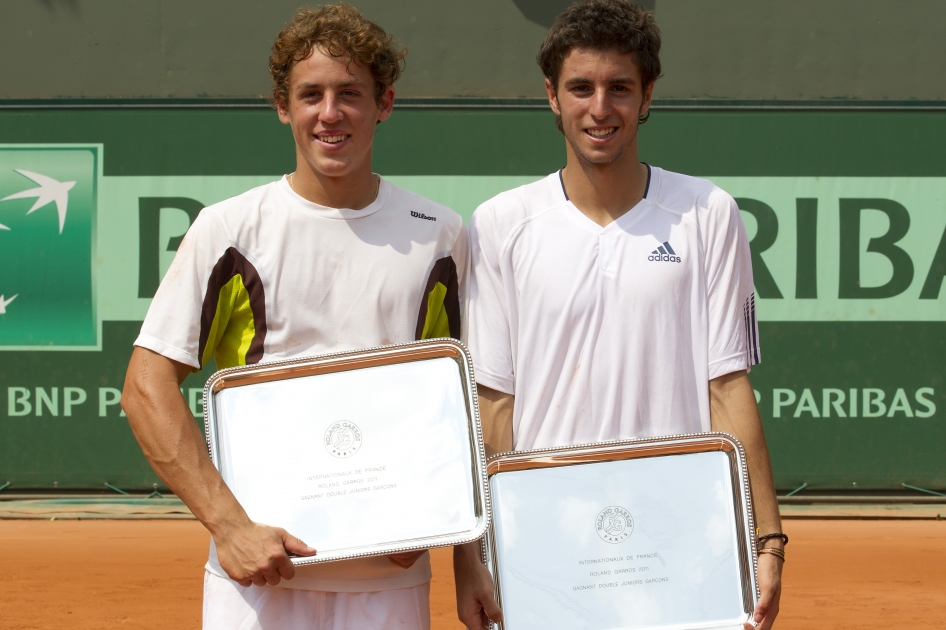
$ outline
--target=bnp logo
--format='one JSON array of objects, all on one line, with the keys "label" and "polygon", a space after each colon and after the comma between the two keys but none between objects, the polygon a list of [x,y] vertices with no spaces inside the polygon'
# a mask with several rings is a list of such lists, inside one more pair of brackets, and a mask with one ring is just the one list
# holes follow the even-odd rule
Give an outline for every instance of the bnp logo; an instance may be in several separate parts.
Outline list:
[{"label": "bnp logo", "polygon": [[98,342],[93,273],[95,219],[101,150],[95,146],[0,145],[0,349],[21,349],[41,347],[95,347]]}]

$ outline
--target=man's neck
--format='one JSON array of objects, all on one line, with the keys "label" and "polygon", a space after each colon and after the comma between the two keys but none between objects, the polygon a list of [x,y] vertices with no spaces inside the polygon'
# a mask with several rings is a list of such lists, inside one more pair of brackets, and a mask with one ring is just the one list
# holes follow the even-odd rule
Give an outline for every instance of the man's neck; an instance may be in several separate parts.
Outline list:
[{"label": "man's neck", "polygon": [[363,209],[375,201],[378,195],[380,183],[377,177],[371,172],[370,161],[366,167],[342,176],[330,176],[312,169],[304,159],[298,159],[295,171],[289,177],[290,186],[296,193],[309,201],[327,207],[336,208]]},{"label": "man's neck", "polygon": [[636,150],[629,150],[617,160],[609,164],[593,164],[583,159],[567,144],[567,165],[562,172],[562,180],[569,200],[587,217],[602,227],[606,226],[631,210],[644,196],[646,191],[648,172],[647,166],[639,162]]}]

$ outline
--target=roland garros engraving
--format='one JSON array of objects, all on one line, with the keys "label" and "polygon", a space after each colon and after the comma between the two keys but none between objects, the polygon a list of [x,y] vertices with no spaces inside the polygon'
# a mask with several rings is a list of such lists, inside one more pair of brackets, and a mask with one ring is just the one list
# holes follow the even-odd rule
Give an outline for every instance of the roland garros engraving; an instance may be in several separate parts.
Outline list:
[{"label": "roland garros engraving", "polygon": [[619,506],[611,506],[602,510],[598,515],[596,519],[596,530],[600,538],[608,543],[617,544],[623,542],[632,534],[634,526],[633,517],[627,510]]},{"label": "roland garros engraving", "polygon": [[325,434],[324,443],[326,450],[335,457],[342,458],[346,458],[352,456],[360,449],[362,442],[362,435],[360,429],[353,423],[349,421],[338,421],[329,426]]}]

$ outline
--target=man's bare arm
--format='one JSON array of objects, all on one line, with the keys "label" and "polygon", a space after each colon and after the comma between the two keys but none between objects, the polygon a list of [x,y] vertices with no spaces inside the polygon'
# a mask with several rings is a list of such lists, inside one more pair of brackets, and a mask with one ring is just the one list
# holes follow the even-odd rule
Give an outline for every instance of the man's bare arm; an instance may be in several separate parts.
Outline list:
[{"label": "man's bare arm", "polygon": [[511,451],[513,447],[513,418],[514,396],[478,384],[477,389],[480,415],[487,457],[500,453]]},{"label": "man's bare arm", "polygon": [[[781,523],[769,454],[753,390],[746,371],[739,371],[716,378],[709,382],[712,430],[733,434],[742,443],[746,453],[754,510],[757,526],[763,534],[781,531]],[[771,554],[764,554],[759,557],[759,585],[762,596],[755,612],[755,621],[760,624],[761,630],[769,630],[778,614],[781,589],[782,560]],[[767,546],[782,548],[782,541],[776,540],[767,541]],[[747,624],[746,629],[753,627]]]},{"label": "man's bare arm", "polygon": [[281,578],[292,579],[295,569],[286,551],[301,555],[313,555],[316,551],[283,530],[251,521],[215,468],[207,453],[205,440],[178,388],[192,368],[146,349],[136,347],[127,371],[121,403],[134,433],[147,459],[161,479],[177,494],[211,533],[216,543],[220,564],[230,577],[245,586],[252,584],[277,584]]},{"label": "man's bare arm", "polygon": [[[487,617],[496,622],[502,621],[502,613],[494,598],[493,580],[480,557],[480,542],[454,547],[454,563],[458,618],[471,630],[485,630],[489,627]],[[513,418],[514,396],[482,386],[477,386],[480,416],[487,456],[513,450]]]}]

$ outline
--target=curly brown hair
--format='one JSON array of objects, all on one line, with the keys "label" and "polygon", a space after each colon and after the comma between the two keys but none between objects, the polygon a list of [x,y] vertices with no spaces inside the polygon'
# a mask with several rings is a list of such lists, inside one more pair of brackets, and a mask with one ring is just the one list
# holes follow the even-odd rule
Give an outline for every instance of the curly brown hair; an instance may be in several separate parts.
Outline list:
[{"label": "curly brown hair", "polygon": [[[660,32],[652,13],[626,0],[587,0],[572,5],[558,16],[542,45],[537,57],[537,62],[545,76],[556,90],[565,58],[573,48],[584,48],[596,50],[616,50],[622,53],[632,53],[640,71],[644,89],[662,75],[659,54],[661,45]],[[649,116],[649,112],[638,121],[643,124]],[[556,117],[556,125],[562,130],[560,118]]]},{"label": "curly brown hair", "polygon": [[334,57],[347,57],[350,61],[369,69],[375,81],[375,98],[379,103],[386,89],[398,79],[404,68],[404,61],[407,51],[379,26],[365,17],[357,8],[344,3],[338,3],[315,8],[305,7],[298,9],[289,22],[279,33],[273,46],[269,64],[273,84],[271,100],[274,106],[288,103],[290,85],[289,76],[294,65],[307,58],[315,47]]}]

